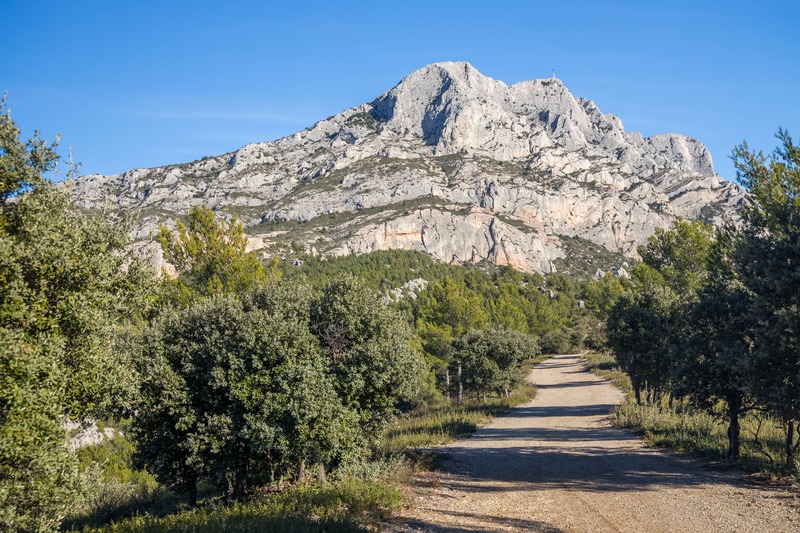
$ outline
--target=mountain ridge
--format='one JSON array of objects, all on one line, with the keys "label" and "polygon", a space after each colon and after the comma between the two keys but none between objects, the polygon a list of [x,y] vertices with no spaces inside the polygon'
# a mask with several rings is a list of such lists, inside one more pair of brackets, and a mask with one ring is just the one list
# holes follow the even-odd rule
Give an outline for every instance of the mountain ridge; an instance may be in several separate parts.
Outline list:
[{"label": "mountain ridge", "polygon": [[630,258],[656,227],[666,227],[678,216],[715,222],[733,218],[745,191],[715,175],[711,155],[700,141],[676,134],[661,134],[645,138],[637,132],[626,132],[618,116],[602,113],[590,99],[575,98],[556,77],[507,84],[483,75],[468,63],[435,63],[414,71],[373,101],[338,113],[304,130],[275,141],[249,144],[234,152],[179,165],[135,170],[111,176],[89,175],[73,180],[72,190],[78,204],[86,209],[139,210],[141,222],[133,237],[144,242],[160,223],[171,224],[196,203],[204,203],[223,213],[241,217],[252,236],[252,246],[273,252],[293,242],[302,244],[309,252],[334,255],[397,248],[422,250],[444,261],[468,262],[486,260],[528,271],[552,272],[566,255],[563,239],[581,238]]}]

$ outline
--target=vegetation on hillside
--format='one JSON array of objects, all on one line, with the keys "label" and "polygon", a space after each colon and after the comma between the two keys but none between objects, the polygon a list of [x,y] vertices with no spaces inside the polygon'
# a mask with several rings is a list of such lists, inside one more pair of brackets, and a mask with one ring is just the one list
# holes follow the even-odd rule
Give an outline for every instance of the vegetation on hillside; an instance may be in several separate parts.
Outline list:
[{"label": "vegetation on hillside", "polygon": [[[0,366],[0,522],[5,530],[54,530],[66,520],[75,528],[137,513],[169,514],[185,506],[202,506],[185,520],[241,520],[234,502],[252,501],[254,512],[281,520],[316,520],[323,523],[358,525],[362,512],[321,511],[315,506],[355,482],[374,483],[382,464],[408,448],[403,431],[422,435],[430,413],[465,421],[449,427],[473,428],[482,418],[530,396],[518,391],[525,363],[545,349],[571,350],[580,347],[592,320],[588,311],[579,307],[580,286],[565,278],[545,278],[482,265],[470,269],[438,263],[420,254],[396,252],[322,261],[308,257],[302,267],[263,263],[248,249],[241,222],[223,220],[205,206],[195,206],[175,232],[163,227],[155,237],[178,275],[158,278],[127,246],[125,225],[75,210],[66,191],[46,178],[58,161],[56,147],[36,137],[25,144],[7,112],[1,117],[0,290]],[[73,453],[66,443],[65,417],[82,423],[110,421],[123,432],[103,443]],[[425,280],[418,292],[392,296],[390,291],[418,277]],[[376,495],[373,504],[390,509],[397,501]],[[358,498],[350,494],[343,506],[358,510]],[[133,521],[147,529],[172,522]],[[314,476],[321,486],[311,489],[306,485]],[[264,497],[263,490],[277,491],[281,495]],[[234,505],[218,512],[207,506]],[[287,505],[293,497],[307,503]]]},{"label": "vegetation on hillside", "polygon": [[[727,426],[727,460],[735,462],[741,460],[743,422],[759,442],[768,428],[781,428],[783,434],[782,467],[795,473],[800,442],[800,340],[796,326],[800,318],[800,272],[797,267],[800,250],[800,149],[782,129],[777,136],[781,144],[770,157],[751,151],[745,143],[732,152],[740,182],[751,193],[742,209],[743,227],[712,228],[701,222],[678,221],[672,230],[659,230],[640,251],[644,263],[634,268],[631,288],[621,295],[607,316],[607,338],[621,368],[629,375],[637,403],[661,406],[664,399],[679,400],[680,406],[702,409]],[[764,444],[759,451],[775,464],[775,450]]]}]

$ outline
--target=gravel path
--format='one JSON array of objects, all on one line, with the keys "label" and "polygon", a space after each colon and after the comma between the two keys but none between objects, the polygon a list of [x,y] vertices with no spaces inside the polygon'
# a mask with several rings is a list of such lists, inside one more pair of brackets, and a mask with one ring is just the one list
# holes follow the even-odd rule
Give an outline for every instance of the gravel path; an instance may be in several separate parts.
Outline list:
[{"label": "gravel path", "polygon": [[685,456],[645,447],[641,439],[630,432],[609,426],[608,411],[622,400],[622,394],[608,382],[586,371],[578,355],[556,356],[537,365],[530,378],[538,387],[537,398],[478,430],[471,438],[458,440],[442,448],[450,456],[441,472],[424,474],[414,506],[385,526],[391,532],[429,531],[444,532],[520,531],[635,532],[765,532],[800,531],[800,516],[795,499],[782,489],[746,484],[739,473],[713,470],[703,463]]}]

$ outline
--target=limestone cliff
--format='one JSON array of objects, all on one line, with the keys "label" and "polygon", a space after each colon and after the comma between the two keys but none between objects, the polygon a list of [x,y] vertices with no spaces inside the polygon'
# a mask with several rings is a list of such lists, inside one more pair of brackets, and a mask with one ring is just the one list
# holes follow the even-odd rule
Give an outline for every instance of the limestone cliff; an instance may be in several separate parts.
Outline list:
[{"label": "limestone cliff", "polygon": [[255,247],[298,242],[321,254],[344,254],[396,248],[422,250],[444,261],[492,261],[530,271],[551,272],[570,251],[569,243],[578,240],[629,256],[658,227],[668,227],[675,217],[716,221],[734,216],[744,190],[716,176],[709,152],[701,142],[681,135],[665,134],[644,138],[637,132],[625,132],[619,117],[601,112],[590,100],[575,98],[557,78],[539,79],[509,85],[482,75],[468,63],[436,63],[416,71],[374,101],[340,113],[291,136],[274,141],[247,145],[236,152],[169,167],[133,170],[112,176],[86,175],[71,183],[78,204],[89,209],[103,207],[140,213],[136,240],[146,240],[158,225],[185,215],[192,204],[204,203],[227,215],[237,215],[245,222]]}]

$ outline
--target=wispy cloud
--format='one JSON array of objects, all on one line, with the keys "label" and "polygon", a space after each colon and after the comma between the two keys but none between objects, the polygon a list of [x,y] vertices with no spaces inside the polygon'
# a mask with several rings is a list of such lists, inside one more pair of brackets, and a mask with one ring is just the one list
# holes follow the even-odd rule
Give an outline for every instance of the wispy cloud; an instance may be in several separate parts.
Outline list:
[{"label": "wispy cloud", "polygon": [[159,108],[141,109],[135,114],[143,118],[158,120],[173,120],[177,121],[192,120],[205,120],[239,122],[276,123],[303,125],[308,124],[309,119],[301,116],[283,114],[260,110],[246,109],[226,109],[222,108],[210,109],[186,108],[173,108],[169,109]]},{"label": "wispy cloud", "polygon": [[240,122],[266,124],[283,124],[295,126],[307,126],[315,121],[309,110],[283,107],[279,109],[264,103],[244,100],[234,101],[222,101],[215,99],[190,95],[165,95],[155,96],[149,95],[145,98],[129,98],[121,111],[139,118],[150,120],[183,122],[189,121]]}]

